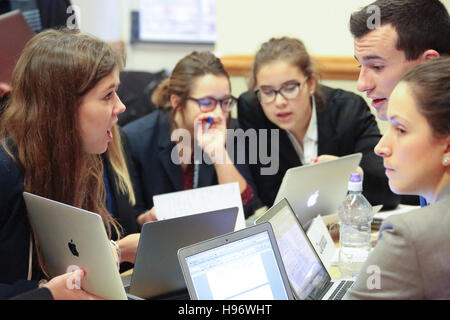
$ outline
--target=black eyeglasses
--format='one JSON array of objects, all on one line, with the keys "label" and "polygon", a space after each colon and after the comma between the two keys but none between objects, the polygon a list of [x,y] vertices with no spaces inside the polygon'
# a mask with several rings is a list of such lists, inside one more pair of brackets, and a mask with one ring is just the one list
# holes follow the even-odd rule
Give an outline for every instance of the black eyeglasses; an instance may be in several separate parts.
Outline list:
[{"label": "black eyeglasses", "polygon": [[233,97],[229,97],[224,99],[218,100],[214,98],[209,97],[201,98],[197,99],[192,97],[187,97],[188,100],[196,101],[200,108],[201,112],[210,112],[214,110],[216,108],[217,104],[219,104],[223,112],[228,112],[233,108],[237,101],[237,99]]},{"label": "black eyeglasses", "polygon": [[[297,98],[300,92],[300,88],[303,83],[297,82],[290,82],[282,85],[279,90],[271,89],[259,89],[255,91],[255,93],[260,103],[272,103],[276,98],[277,94],[279,94],[287,100],[291,100]],[[309,77],[304,81],[306,82]]]}]

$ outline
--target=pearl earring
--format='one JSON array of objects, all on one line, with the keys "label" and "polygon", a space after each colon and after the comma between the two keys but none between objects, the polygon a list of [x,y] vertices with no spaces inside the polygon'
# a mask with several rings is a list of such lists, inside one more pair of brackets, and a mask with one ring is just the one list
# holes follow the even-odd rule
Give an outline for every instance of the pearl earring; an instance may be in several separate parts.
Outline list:
[{"label": "pearl earring", "polygon": [[446,166],[450,164],[450,160],[449,157],[445,156],[442,161],[442,163],[445,167]]}]

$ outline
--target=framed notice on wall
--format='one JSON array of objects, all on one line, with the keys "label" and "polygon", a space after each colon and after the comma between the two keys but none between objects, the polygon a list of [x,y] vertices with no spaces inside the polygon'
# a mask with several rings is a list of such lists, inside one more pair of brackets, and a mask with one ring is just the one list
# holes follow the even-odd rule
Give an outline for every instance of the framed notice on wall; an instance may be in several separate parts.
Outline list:
[{"label": "framed notice on wall", "polygon": [[216,0],[139,0],[139,6],[138,10],[132,12],[132,33],[131,38],[132,42],[151,42],[174,43],[190,43],[213,44],[216,39]]}]

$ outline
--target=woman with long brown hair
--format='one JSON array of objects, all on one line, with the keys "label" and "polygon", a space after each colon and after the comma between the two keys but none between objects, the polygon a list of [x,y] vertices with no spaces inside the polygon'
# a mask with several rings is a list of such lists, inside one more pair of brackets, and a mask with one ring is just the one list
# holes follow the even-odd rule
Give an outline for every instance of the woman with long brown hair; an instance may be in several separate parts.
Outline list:
[{"label": "woman with long brown hair", "polygon": [[[134,262],[139,235],[134,234],[121,239],[122,228],[117,220],[127,220],[127,233],[137,232],[136,216],[132,214],[128,217],[120,216],[113,217],[109,211],[111,191],[116,186],[133,204],[134,196],[129,175],[121,148],[120,136],[116,126],[117,115],[126,110],[116,93],[119,82],[119,73],[124,63],[123,58],[112,50],[110,46],[102,41],[75,31],[65,30],[49,30],[36,35],[26,46],[13,72],[12,87],[9,103],[0,121],[0,182],[2,190],[0,194],[0,293],[4,298],[37,286],[39,280],[46,279],[44,264],[29,224],[22,194],[25,191],[97,213],[102,217],[108,235],[116,240],[122,252],[122,261]],[[67,298],[56,288],[52,292],[54,298]],[[21,286],[13,284],[25,279],[30,280]],[[46,285],[51,288],[52,280]],[[110,143],[112,148],[107,150]]]}]

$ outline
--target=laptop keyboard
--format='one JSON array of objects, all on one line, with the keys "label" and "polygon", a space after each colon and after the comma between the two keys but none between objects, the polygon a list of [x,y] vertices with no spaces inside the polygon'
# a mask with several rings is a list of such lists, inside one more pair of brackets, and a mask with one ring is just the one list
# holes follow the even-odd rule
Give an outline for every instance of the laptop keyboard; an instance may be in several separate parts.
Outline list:
[{"label": "laptop keyboard", "polygon": [[328,299],[329,300],[341,300],[347,291],[352,285],[355,282],[350,280],[351,281],[341,281],[337,288],[335,289]]}]

